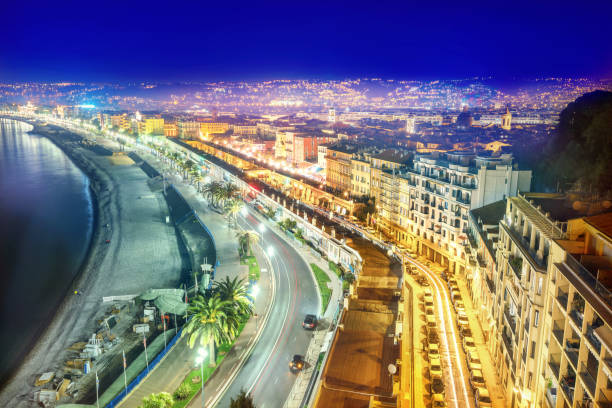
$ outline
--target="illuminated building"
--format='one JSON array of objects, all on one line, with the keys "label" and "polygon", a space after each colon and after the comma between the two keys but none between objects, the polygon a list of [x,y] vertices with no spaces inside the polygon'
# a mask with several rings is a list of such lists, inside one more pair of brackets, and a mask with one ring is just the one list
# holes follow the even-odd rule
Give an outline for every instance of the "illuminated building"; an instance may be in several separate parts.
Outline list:
[{"label": "illuminated building", "polygon": [[191,120],[179,120],[178,122],[179,138],[184,139],[192,140],[199,139],[200,135],[200,122],[195,121]]},{"label": "illuminated building", "polygon": [[511,127],[512,115],[508,109],[506,109],[506,113],[502,116],[501,124],[501,128],[505,130],[511,130]]},{"label": "illuminated building", "polygon": [[356,155],[351,160],[351,193],[353,197],[366,196],[370,196],[370,174],[371,172],[370,157],[366,155]]},{"label": "illuminated building", "polygon": [[178,137],[179,133],[178,125],[175,123],[166,123],[165,121],[164,126],[164,136],[169,137]]},{"label": "illuminated building", "polygon": [[164,135],[164,118],[145,118],[144,121],[144,134],[151,135]]},{"label": "illuminated building", "polygon": [[229,123],[219,122],[201,122],[199,128],[199,132],[200,132],[199,136],[207,138],[207,135],[218,134],[222,134],[227,132],[230,128]]},{"label": "illuminated building", "polygon": [[351,192],[351,159],[353,155],[357,150],[356,147],[345,145],[339,145],[335,146],[327,146],[326,167],[326,179],[327,185],[338,190],[343,194]]},{"label": "illuminated building", "polygon": [[406,120],[406,131],[408,135],[411,135],[416,133],[416,119],[413,117],[408,117]]}]

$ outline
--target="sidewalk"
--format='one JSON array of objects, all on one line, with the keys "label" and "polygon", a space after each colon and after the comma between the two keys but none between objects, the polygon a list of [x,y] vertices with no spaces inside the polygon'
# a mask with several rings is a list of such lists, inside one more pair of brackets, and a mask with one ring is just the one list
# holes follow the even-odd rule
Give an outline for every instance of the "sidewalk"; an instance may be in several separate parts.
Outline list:
[{"label": "sidewalk", "polygon": [[489,349],[485,341],[480,321],[477,317],[479,311],[473,304],[466,285],[462,277],[457,277],[457,281],[468,317],[471,330],[472,330],[474,341],[477,347],[483,369],[482,370],[487,388],[490,394],[494,408],[501,408],[506,407],[503,387],[497,375],[497,371],[490,354]]}]

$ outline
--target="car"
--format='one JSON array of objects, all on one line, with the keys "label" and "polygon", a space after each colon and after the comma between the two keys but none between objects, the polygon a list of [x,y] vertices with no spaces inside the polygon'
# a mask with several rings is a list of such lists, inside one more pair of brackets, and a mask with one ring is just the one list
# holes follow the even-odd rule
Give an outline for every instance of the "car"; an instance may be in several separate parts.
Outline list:
[{"label": "car", "polygon": [[467,337],[473,337],[473,334],[469,326],[464,326],[460,327],[459,333],[462,338]]},{"label": "car", "polygon": [[481,370],[475,370],[471,372],[469,381],[473,389],[476,389],[480,387],[484,388],[485,386],[485,382],[484,377]]},{"label": "car", "polygon": [[425,293],[423,296],[423,300],[426,301],[434,302],[433,301],[434,299],[432,294],[428,293]]},{"label": "car", "polygon": [[437,358],[439,359],[440,358],[439,349],[439,345],[435,343],[430,343],[428,346],[428,356],[429,360],[431,360]]},{"label": "car", "polygon": [[432,394],[432,400],[431,407],[434,408],[444,408],[447,406],[445,401],[444,399],[444,395],[435,393],[437,394]]},{"label": "car", "polygon": [[433,394],[438,394],[444,396],[445,390],[445,386],[443,380],[440,378],[435,378],[431,380],[430,388],[430,392],[433,396]]},{"label": "car", "polygon": [[436,331],[434,330],[429,330],[427,336],[428,345],[429,344],[439,344],[439,337]]},{"label": "car", "polygon": [[437,323],[435,318],[433,314],[427,314],[426,319],[426,326],[428,330],[437,328]]},{"label": "car", "polygon": [[435,378],[442,378],[442,371],[440,359],[434,359],[430,360],[430,375],[432,379]]},{"label": "car", "polygon": [[471,351],[467,353],[466,354],[467,364],[470,371],[478,370],[482,371],[482,366],[480,358],[477,352],[475,351]]},{"label": "car", "polygon": [[487,389],[483,387],[477,387],[474,392],[475,406],[478,408],[482,407],[485,408],[492,407],[492,402],[489,393]]},{"label": "car", "polygon": [[291,371],[293,372],[297,372],[301,371],[304,367],[305,366],[305,362],[303,356],[299,355],[294,355],[292,360],[290,361],[289,366]]},{"label": "car", "polygon": [[425,296],[430,295],[428,296],[433,296],[433,293],[431,289],[429,288],[425,288],[424,291]]},{"label": "car", "polygon": [[424,303],[426,308],[432,308],[433,310],[434,304],[433,300],[429,299],[424,299]]},{"label": "car", "polygon": [[462,299],[461,294],[457,291],[451,291],[451,300],[453,304],[456,304],[456,302],[461,301],[462,301]]},{"label": "car", "polygon": [[430,285],[429,280],[428,280],[424,278],[423,278],[421,282],[420,281],[421,286],[425,287],[429,287]]},{"label": "car", "polygon": [[304,319],[303,324],[302,322],[302,327],[306,329],[313,330],[316,328],[317,324],[317,318],[315,315],[311,314],[307,314]]},{"label": "car", "polygon": [[471,337],[464,337],[463,340],[463,348],[466,353],[467,353],[470,351],[476,351],[476,346],[473,338]]},{"label": "car", "polygon": [[450,277],[448,280],[448,285],[450,286],[452,285],[457,286],[457,280],[454,278]]},{"label": "car", "polygon": [[430,316],[434,316],[435,314],[433,307],[433,305],[431,306],[426,306],[425,308],[425,312],[428,317]]},{"label": "car", "polygon": [[463,302],[461,301],[457,301],[454,306],[455,306],[455,311],[458,312],[462,311],[465,312],[465,307]]},{"label": "car", "polygon": [[464,311],[458,311],[457,314],[457,324],[464,327],[467,326],[469,326],[469,321],[467,315]]}]

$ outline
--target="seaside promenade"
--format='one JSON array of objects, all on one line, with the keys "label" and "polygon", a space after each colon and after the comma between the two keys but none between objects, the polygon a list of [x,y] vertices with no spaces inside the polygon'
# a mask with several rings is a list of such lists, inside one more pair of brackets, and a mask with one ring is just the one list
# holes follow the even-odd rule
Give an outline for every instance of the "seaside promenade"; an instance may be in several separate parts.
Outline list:
[{"label": "seaside promenade", "polygon": [[[44,372],[61,370],[69,355],[68,348],[75,342],[87,340],[98,327],[97,321],[104,312],[102,296],[138,294],[151,287],[174,287],[178,281],[182,264],[174,228],[164,222],[169,210],[161,193],[154,193],[147,187],[147,175],[138,167],[112,164],[107,157],[73,143],[55,133],[46,133],[44,128],[38,128],[36,133],[48,137],[62,148],[90,179],[98,204],[97,230],[94,234],[90,252],[85,261],[80,275],[72,286],[47,329],[41,336],[24,362],[4,388],[0,396],[0,406],[23,408],[34,406],[31,400],[36,377]],[[74,290],[78,290],[80,295],[74,295]]]}]

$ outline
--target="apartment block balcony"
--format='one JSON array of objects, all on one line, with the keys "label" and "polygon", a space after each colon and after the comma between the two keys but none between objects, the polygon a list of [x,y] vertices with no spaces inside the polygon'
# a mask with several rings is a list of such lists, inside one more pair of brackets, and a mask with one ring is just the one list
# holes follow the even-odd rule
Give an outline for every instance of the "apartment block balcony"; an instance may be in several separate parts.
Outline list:
[{"label": "apartment block balcony", "polygon": [[568,302],[568,294],[562,290],[560,289],[558,289],[558,293],[556,297],[556,298],[559,302],[563,310],[566,310]]},{"label": "apartment block balcony", "polygon": [[566,376],[561,379],[560,383],[561,389],[562,389],[571,405],[573,401],[573,397],[575,386],[575,376]]},{"label": "apartment block balcony", "polygon": [[588,368],[586,364],[582,363],[584,364],[581,364],[581,368],[579,374],[586,387],[592,395],[595,395],[596,385],[596,378],[591,373]]},{"label": "apartment block balcony", "polygon": [[515,275],[519,280],[519,282],[522,278],[522,258],[513,256],[514,255],[510,255],[508,259],[508,263],[513,271]]},{"label": "apartment block balcony", "polygon": [[549,362],[548,364],[550,368],[554,375],[555,379],[559,379],[560,367],[560,354],[555,354],[557,355],[550,355],[549,358]]},{"label": "apartment block balcony", "polygon": [[582,329],[583,319],[584,321],[583,312],[582,314],[579,310],[573,309],[570,312],[570,317],[571,317],[573,321],[579,329]]},{"label": "apartment block balcony", "polygon": [[600,394],[598,398],[597,399],[597,406],[601,408],[612,408],[612,403],[607,397],[606,399],[605,393],[601,390],[600,389]]},{"label": "apartment block balcony", "polygon": [[513,355],[513,346],[511,338],[506,331],[507,330],[502,330],[502,339],[507,351],[508,355],[510,356],[510,360],[513,361],[512,359]]},{"label": "apartment block balcony", "polygon": [[516,336],[516,331],[517,319],[515,315],[511,315],[508,310],[507,306],[504,310],[504,315],[514,335],[515,334]]},{"label": "apartment block balcony", "polygon": [[556,338],[560,345],[564,344],[563,343],[564,329],[559,322],[554,322],[553,324],[553,328],[552,333],[553,331],[553,336]]},{"label": "apartment block balcony", "polygon": [[577,367],[578,361],[578,354],[580,346],[580,340],[576,339],[567,339],[566,341],[565,352],[567,356],[569,361],[572,362],[574,367]]},{"label": "apartment block balcony", "polygon": [[495,284],[493,280],[489,278],[487,274],[485,273],[484,275],[487,285],[489,289],[490,293],[495,294],[496,292]]},{"label": "apartment block balcony", "polygon": [[586,333],[585,337],[587,338],[589,342],[595,349],[597,353],[600,353],[601,349],[601,343],[599,339],[595,336],[594,331],[594,327],[590,325],[587,325]]}]

